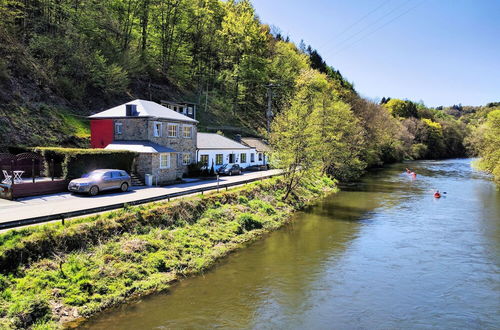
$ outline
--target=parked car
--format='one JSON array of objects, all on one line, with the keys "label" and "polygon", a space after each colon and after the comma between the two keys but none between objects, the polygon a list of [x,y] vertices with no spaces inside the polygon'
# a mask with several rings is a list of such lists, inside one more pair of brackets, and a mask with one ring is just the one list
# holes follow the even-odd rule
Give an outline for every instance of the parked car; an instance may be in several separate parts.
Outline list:
[{"label": "parked car", "polygon": [[247,166],[245,170],[250,171],[260,171],[267,170],[269,169],[269,165],[252,165],[248,167]]},{"label": "parked car", "polygon": [[86,174],[81,178],[70,181],[68,188],[69,192],[80,193],[87,193],[92,196],[96,195],[101,191],[119,189],[124,192],[128,190],[131,185],[131,177],[126,171],[113,169],[98,169]]},{"label": "parked car", "polygon": [[242,168],[237,164],[223,164],[217,171],[217,173],[220,175],[228,175],[230,176],[234,174],[240,175],[242,172]]}]

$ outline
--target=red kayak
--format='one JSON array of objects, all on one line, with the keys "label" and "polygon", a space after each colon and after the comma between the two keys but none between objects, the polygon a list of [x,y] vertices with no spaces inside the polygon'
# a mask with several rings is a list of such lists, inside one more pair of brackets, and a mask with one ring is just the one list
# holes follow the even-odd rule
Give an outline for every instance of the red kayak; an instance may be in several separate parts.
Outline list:
[{"label": "red kayak", "polygon": [[441,194],[437,192],[435,193],[434,194],[434,198],[440,198],[441,196]]}]

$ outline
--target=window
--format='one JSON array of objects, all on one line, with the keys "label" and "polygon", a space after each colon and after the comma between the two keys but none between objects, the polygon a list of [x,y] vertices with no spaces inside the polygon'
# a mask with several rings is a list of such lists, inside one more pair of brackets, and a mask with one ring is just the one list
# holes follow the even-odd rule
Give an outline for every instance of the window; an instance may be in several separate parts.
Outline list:
[{"label": "window", "polygon": [[153,127],[154,138],[155,137],[161,137],[162,135],[162,123],[160,122],[154,122]]},{"label": "window", "polygon": [[183,137],[186,138],[191,138],[192,136],[192,127],[190,126],[183,126]]},{"label": "window", "polygon": [[241,153],[240,158],[240,163],[246,163],[246,158],[247,154],[245,153]]},{"label": "window", "polygon": [[161,155],[160,153],[160,164],[159,168],[161,169],[165,169],[170,168],[170,154],[166,153],[162,153]]},{"label": "window", "polygon": [[204,165],[208,165],[209,159],[209,155],[200,155],[200,162]]},{"label": "window", "polygon": [[255,162],[255,154],[253,153],[251,153],[250,158],[252,163]]},{"label": "window", "polygon": [[235,163],[235,154],[229,154],[229,163]]},{"label": "window", "polygon": [[189,165],[191,162],[191,154],[187,153],[184,153],[182,159],[182,164],[185,165]]},{"label": "window", "polygon": [[123,124],[121,123],[115,123],[115,134],[120,135],[122,134],[122,128]]},{"label": "window", "polygon": [[264,154],[260,153],[258,155],[258,160],[261,161],[263,160],[263,155]]},{"label": "window", "polygon": [[178,125],[174,124],[168,124],[168,137],[177,137],[178,135]]},{"label": "window", "polygon": [[193,108],[192,107],[188,107],[188,114],[191,115],[193,114]]},{"label": "window", "polygon": [[222,165],[223,163],[223,154],[216,154],[216,165]]}]

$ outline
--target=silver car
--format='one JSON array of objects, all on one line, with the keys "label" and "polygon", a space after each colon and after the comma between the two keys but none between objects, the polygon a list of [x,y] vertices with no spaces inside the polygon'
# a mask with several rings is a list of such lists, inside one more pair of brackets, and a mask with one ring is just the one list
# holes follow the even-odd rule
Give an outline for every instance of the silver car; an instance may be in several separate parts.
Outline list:
[{"label": "silver car", "polygon": [[98,169],[100,170],[95,170],[86,174],[81,178],[70,181],[68,188],[69,192],[82,193],[87,193],[92,196],[96,195],[101,191],[119,189],[124,192],[128,190],[131,185],[131,178],[129,174],[123,170],[109,169]]}]

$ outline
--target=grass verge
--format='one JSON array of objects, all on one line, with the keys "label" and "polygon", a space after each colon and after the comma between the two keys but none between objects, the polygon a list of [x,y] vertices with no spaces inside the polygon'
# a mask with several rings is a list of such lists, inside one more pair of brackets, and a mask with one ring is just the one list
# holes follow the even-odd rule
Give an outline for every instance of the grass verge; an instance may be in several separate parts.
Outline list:
[{"label": "grass verge", "polygon": [[105,309],[137,297],[166,290],[172,282],[180,278],[198,273],[212,266],[217,260],[238,248],[281,226],[289,219],[292,212],[302,208],[326,193],[335,189],[333,181],[324,177],[318,177],[301,185],[287,200],[283,202],[284,188],[280,177],[255,183],[223,193],[184,199],[169,203],[156,203],[74,220],[63,226],[59,224],[50,224],[6,232],[0,236],[0,328],[13,329],[17,328],[48,329],[61,328],[65,323],[88,317]]}]

